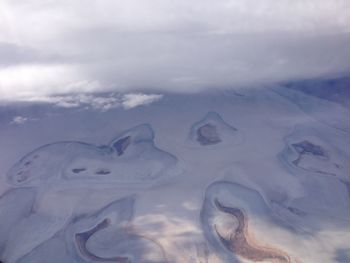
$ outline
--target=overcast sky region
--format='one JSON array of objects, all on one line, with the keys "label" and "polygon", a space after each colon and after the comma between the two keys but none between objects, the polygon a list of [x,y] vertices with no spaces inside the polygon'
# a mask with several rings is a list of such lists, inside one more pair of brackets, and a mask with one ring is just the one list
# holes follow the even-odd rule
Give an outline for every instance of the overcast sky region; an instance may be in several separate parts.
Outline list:
[{"label": "overcast sky region", "polygon": [[134,100],[140,90],[152,93],[151,100],[163,92],[196,92],[207,89],[232,88],[303,79],[349,75],[350,67],[350,0],[344,0],[198,0],[132,0],[124,1],[62,0],[58,1],[48,0],[1,0],[0,5],[0,101],[37,101],[64,94],[88,92],[111,92],[130,93]]}]

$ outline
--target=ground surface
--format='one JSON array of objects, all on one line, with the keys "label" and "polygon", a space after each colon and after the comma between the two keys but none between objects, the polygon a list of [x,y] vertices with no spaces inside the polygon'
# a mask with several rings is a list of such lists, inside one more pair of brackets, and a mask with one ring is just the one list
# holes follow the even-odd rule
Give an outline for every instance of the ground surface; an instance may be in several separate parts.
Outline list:
[{"label": "ground surface", "polygon": [[[332,97],[328,99],[327,94],[307,87],[307,93],[293,85],[288,87],[279,87],[195,95],[165,95],[161,101],[147,106],[128,110],[116,109],[105,112],[82,109],[61,109],[43,105],[9,106],[0,108],[0,223],[0,260],[6,263],[83,262],[253,262],[350,262],[350,113],[345,96],[340,102]],[[20,125],[10,121],[18,115],[24,115],[28,120]]]}]

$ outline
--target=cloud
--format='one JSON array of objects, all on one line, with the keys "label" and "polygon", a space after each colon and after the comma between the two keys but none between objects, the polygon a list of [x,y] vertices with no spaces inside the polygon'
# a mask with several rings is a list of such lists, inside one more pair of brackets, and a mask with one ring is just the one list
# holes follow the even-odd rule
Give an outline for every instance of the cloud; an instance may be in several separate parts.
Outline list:
[{"label": "cloud", "polygon": [[129,109],[142,105],[147,105],[159,100],[164,96],[160,94],[148,94],[136,93],[134,94],[128,94],[124,95],[122,100],[122,104],[125,109]]},{"label": "cloud", "polygon": [[14,124],[22,124],[29,120],[29,118],[22,116],[18,116],[14,117],[11,123]]},{"label": "cloud", "polygon": [[82,92],[87,92],[98,91],[101,85],[96,81],[82,79],[79,73],[79,69],[72,65],[55,65],[31,64],[29,65],[20,65],[13,67],[6,67],[0,68],[0,98],[3,100],[10,100],[14,98],[18,100],[33,100],[36,96],[40,96],[56,94],[64,94],[77,91]]},{"label": "cloud", "polygon": [[80,0],[76,1],[2,0],[0,7],[0,100],[23,100],[68,93],[107,92],[135,93],[139,91],[176,92],[195,92],[210,88],[250,86],[288,80],[323,77],[350,74],[350,2],[346,0],[224,0],[220,1],[208,0],[156,0],[104,1]]},{"label": "cloud", "polygon": [[91,94],[74,94],[76,95],[56,96],[47,97],[47,103],[53,103],[56,107],[71,108],[82,107],[95,109],[96,110],[106,111],[121,106],[121,102],[120,95],[110,94],[103,96],[99,96]]},{"label": "cloud", "polygon": [[[153,103],[162,99],[163,95],[159,94],[129,93],[131,94],[110,93],[99,95],[95,93],[94,94],[82,93],[77,94],[59,95],[28,97],[26,97],[21,99],[20,102],[34,102],[39,103],[50,104],[62,108],[86,108],[102,111],[107,111],[111,109],[118,108],[131,109],[139,106],[146,105]],[[30,119],[22,116],[18,116],[14,118],[12,123],[20,124]]]}]

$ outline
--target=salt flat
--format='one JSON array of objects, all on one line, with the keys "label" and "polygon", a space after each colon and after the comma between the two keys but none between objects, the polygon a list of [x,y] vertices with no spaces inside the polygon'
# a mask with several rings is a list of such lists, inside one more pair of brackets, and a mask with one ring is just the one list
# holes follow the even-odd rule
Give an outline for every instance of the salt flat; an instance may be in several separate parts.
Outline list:
[{"label": "salt flat", "polygon": [[[282,86],[277,86],[269,89],[245,89],[238,92],[231,91],[190,95],[165,94],[163,99],[156,103],[127,110],[118,108],[103,112],[90,109],[66,109],[44,105],[26,105],[16,108],[0,108],[0,161],[0,260],[5,263],[70,262],[210,262],[350,262],[350,110],[336,101]],[[10,116],[15,115],[27,115],[30,121],[20,124],[11,123]]]}]

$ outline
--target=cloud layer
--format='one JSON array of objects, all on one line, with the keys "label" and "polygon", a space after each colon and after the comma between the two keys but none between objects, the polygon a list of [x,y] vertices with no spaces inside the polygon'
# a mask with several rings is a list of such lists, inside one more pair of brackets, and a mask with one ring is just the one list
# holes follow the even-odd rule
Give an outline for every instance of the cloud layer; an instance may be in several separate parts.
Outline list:
[{"label": "cloud layer", "polygon": [[[23,98],[17,98],[16,102],[39,103],[46,104],[50,104],[57,107],[66,108],[78,108],[92,109],[102,111],[107,111],[114,108],[120,108],[129,109],[144,105],[148,105],[154,102],[158,101],[163,98],[163,95],[159,94],[128,93],[124,94],[116,93],[76,93],[72,94],[60,95],[28,96]],[[20,123],[28,119],[14,119],[14,123]]]},{"label": "cloud layer", "polygon": [[106,1],[79,0],[75,1],[3,0],[0,5],[0,100],[32,100],[37,97],[65,94],[72,92],[98,92],[109,91],[126,92],[142,90],[152,90],[178,92],[194,92],[209,88],[232,87],[264,84],[278,81],[348,74],[350,69],[350,2],[346,0],[279,0],[225,0],[221,1],[207,0],[152,0]]}]

